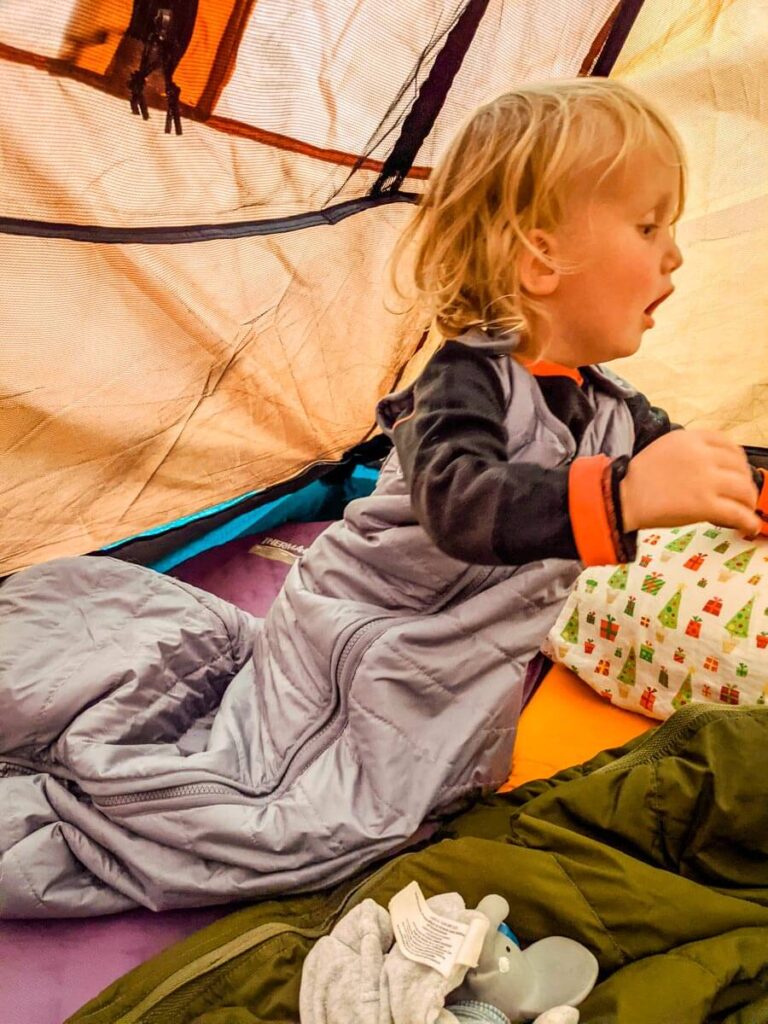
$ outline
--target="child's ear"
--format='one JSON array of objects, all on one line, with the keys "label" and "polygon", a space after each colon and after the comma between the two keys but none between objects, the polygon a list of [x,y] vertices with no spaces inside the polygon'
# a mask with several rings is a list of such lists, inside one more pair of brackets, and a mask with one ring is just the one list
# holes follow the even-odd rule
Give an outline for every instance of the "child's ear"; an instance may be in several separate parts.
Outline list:
[{"label": "child's ear", "polygon": [[531,248],[527,246],[521,250],[519,268],[521,285],[526,292],[535,297],[544,297],[552,294],[559,284],[560,274],[553,264],[556,257],[556,243],[552,234],[536,229],[528,233],[527,238]]}]

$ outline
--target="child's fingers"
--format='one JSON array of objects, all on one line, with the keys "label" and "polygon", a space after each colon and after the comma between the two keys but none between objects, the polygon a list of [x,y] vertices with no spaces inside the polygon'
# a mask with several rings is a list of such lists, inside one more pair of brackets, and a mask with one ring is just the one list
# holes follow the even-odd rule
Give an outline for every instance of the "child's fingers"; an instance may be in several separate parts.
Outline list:
[{"label": "child's fingers", "polygon": [[746,454],[743,449],[738,446],[729,443],[727,446],[714,446],[709,449],[707,457],[711,459],[712,464],[722,468],[731,468],[736,471],[746,474],[750,473],[749,463]]},{"label": "child's fingers", "polygon": [[[743,448],[734,441],[727,435],[721,432],[715,431],[702,430],[700,431],[695,431],[699,438],[709,445],[715,448],[726,449],[743,453]],[[688,433],[695,433],[693,431]]]},{"label": "child's fingers", "polygon": [[738,530],[750,536],[755,536],[761,531],[762,521],[756,513],[743,504],[726,499],[721,499],[718,503],[716,509],[718,525],[727,526]]},{"label": "child's fingers", "polygon": [[745,535],[751,538],[756,538],[762,535],[763,527],[763,521],[756,515],[753,514],[748,516],[748,524],[743,527],[740,527]]},{"label": "child's fingers", "polygon": [[748,486],[756,490],[749,465],[736,459],[729,458],[712,467],[713,471],[720,474],[726,474],[740,481],[742,486]]},{"label": "child's fingers", "polygon": [[754,512],[758,499],[758,491],[750,475],[728,471],[722,474],[718,489],[722,496],[737,501]]},{"label": "child's fingers", "polygon": [[711,459],[713,465],[723,468],[731,468],[747,473],[751,473],[748,459],[746,453],[742,447],[723,435],[713,434],[704,439],[707,451],[707,457]]}]

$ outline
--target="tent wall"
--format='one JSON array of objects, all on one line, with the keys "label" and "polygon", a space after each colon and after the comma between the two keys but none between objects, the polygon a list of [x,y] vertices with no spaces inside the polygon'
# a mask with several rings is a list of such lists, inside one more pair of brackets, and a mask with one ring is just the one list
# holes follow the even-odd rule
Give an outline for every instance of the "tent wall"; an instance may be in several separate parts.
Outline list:
[{"label": "tent wall", "polygon": [[[366,198],[464,3],[412,0],[386,5],[300,0],[261,0],[257,3],[199,3],[193,35],[175,74],[186,105],[183,136],[164,135],[156,83],[149,82],[150,121],[130,116],[125,78],[143,43],[123,35],[133,13],[127,3],[89,0],[52,5],[9,0],[0,8],[0,89],[14,101],[4,107],[0,185],[0,287],[4,340],[0,361],[2,462],[0,575],[50,557],[84,552],[294,478],[319,462],[335,460],[372,432],[375,401],[399,380],[422,341],[422,326],[395,312],[386,295],[386,259],[410,209],[408,202],[364,203],[361,211],[331,224],[336,206]],[[406,188],[418,193],[427,167],[464,115],[484,98],[526,78],[578,73],[615,1],[511,4],[490,0],[476,37]],[[301,228],[283,219],[319,212],[329,219]],[[177,226],[176,244],[157,244],[157,229]],[[113,241],[120,229],[132,232],[128,243]]]},{"label": "tent wall", "polygon": [[0,258],[9,269],[1,285],[5,335],[12,340],[1,356],[7,393],[2,405],[2,436],[10,441],[3,458],[3,551],[5,572],[29,561],[93,549],[155,525],[293,477],[317,461],[335,461],[370,432],[376,396],[387,390],[419,341],[420,331],[408,331],[380,302],[386,255],[408,211],[407,203],[374,208],[335,225],[271,236],[174,245],[101,245],[46,238],[0,238]]},{"label": "tent wall", "polygon": [[[386,287],[388,254],[411,209],[405,195],[367,199],[466,3],[411,0],[385,5],[299,0],[199,0],[190,39],[174,75],[182,90],[184,134],[165,136],[157,81],[148,81],[149,122],[129,114],[127,80],[145,42],[126,32],[150,0],[73,0],[56,5],[10,0],[0,7],[0,87],[7,98],[0,147],[0,301],[4,342],[0,350],[0,515],[0,575],[49,557],[87,551],[286,483],[340,457],[372,432],[375,399],[421,366],[435,343],[422,344],[422,325],[400,314]],[[767,275],[768,267],[768,128],[765,97],[768,21],[762,0],[657,0],[525,2],[471,1],[483,15],[442,109],[403,186],[413,198],[457,124],[477,103],[521,81],[589,71],[609,27],[638,14],[613,70],[672,113],[690,153],[690,200],[678,233],[687,257],[674,295],[639,355],[618,368],[686,425],[727,429],[741,443],[768,445]]]},{"label": "tent wall", "polygon": [[737,442],[757,446],[768,446],[768,150],[768,10],[762,0],[711,0],[693,4],[685,0],[646,0],[613,72],[655,100],[671,115],[683,138],[690,163],[689,200],[677,234],[686,262],[676,275],[676,294],[666,303],[657,327],[648,334],[640,353],[616,367],[686,426],[726,430]]},{"label": "tent wall", "polygon": [[[390,152],[393,132],[413,103],[448,33],[467,5],[467,0],[403,0],[381,5],[345,0],[323,3],[294,0],[168,0],[164,5],[178,12],[197,7],[191,38],[175,73],[186,115],[206,122],[212,127],[349,165],[365,155],[374,165]],[[415,175],[422,178],[459,122],[478,103],[517,82],[548,76],[576,74],[617,4],[615,0],[509,3],[489,0],[478,31],[452,87],[449,99],[416,162]],[[15,0],[0,7],[0,55],[74,77],[127,97],[127,80],[138,59],[138,40],[128,35],[142,21],[131,12],[152,6],[147,0],[62,0],[53,6],[41,0]]]}]

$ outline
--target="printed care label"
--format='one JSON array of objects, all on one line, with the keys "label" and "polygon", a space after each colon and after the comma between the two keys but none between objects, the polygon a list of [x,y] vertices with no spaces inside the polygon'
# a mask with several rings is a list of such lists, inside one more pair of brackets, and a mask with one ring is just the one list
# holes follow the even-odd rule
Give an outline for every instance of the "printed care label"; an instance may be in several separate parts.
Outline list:
[{"label": "printed care label", "polygon": [[457,965],[472,967],[477,965],[481,949],[488,927],[488,919],[476,918],[468,922],[461,922],[440,915],[429,907],[418,884],[415,880],[393,897],[388,905],[397,945],[401,953],[410,960],[433,968],[447,979]]}]

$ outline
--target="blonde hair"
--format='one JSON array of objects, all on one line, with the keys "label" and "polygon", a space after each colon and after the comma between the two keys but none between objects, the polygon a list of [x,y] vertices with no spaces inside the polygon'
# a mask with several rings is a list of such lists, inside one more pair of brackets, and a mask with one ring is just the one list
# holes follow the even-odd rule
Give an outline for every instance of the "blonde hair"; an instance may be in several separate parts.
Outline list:
[{"label": "blonde hair", "polygon": [[[520,284],[519,255],[524,246],[546,261],[526,237],[532,229],[551,230],[561,222],[568,190],[585,171],[595,172],[595,189],[634,152],[651,149],[668,162],[670,145],[681,176],[675,220],[683,209],[685,186],[685,164],[682,145],[674,128],[652,104],[623,84],[606,79],[584,78],[569,81],[527,86],[505,94],[479,108],[464,125],[432,173],[420,205],[396,247],[392,274],[397,293],[412,300],[445,337],[453,337],[476,324],[490,330],[520,332],[523,336],[522,352],[536,356],[529,330],[537,305]],[[407,250],[413,260],[410,287],[403,290],[397,278]]]}]

